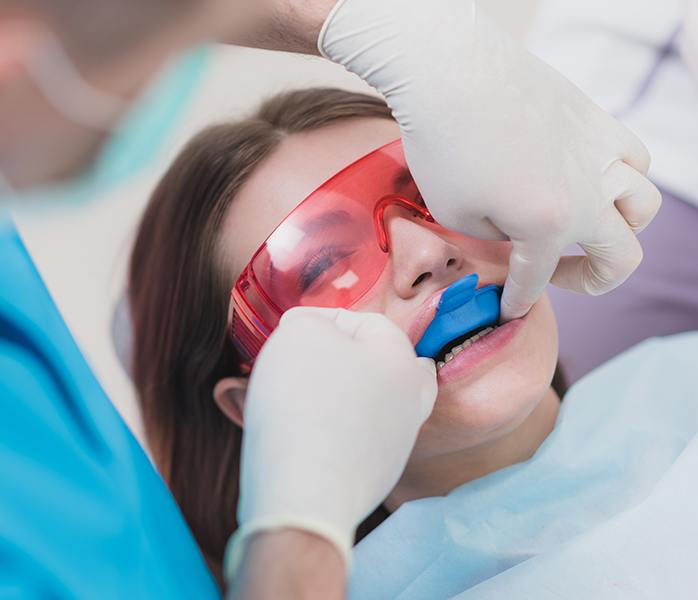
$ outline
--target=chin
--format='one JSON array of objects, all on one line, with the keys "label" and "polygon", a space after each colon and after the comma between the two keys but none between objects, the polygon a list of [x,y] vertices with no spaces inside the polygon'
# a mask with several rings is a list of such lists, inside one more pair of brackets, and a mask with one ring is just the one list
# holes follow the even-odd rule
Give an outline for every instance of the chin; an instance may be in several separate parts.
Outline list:
[{"label": "chin", "polygon": [[416,450],[429,448],[431,454],[461,450],[495,440],[517,428],[531,413],[549,390],[557,360],[557,329],[552,309],[545,296],[533,308],[518,327],[516,334],[506,345],[497,352],[497,356],[459,379],[453,379],[441,384],[434,411],[421,430]]}]

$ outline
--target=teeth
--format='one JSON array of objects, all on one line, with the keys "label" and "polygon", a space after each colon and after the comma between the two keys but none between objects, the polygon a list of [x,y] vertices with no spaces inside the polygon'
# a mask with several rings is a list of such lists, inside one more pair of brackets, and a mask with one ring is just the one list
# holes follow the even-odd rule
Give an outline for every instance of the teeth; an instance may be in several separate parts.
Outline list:
[{"label": "teeth", "polygon": [[478,340],[490,333],[494,329],[491,327],[487,328],[471,338],[473,342]]},{"label": "teeth", "polygon": [[482,331],[461,344],[454,347],[445,355],[444,360],[437,362],[437,370],[441,369],[456,356],[465,349],[483,337],[495,330],[498,326],[488,327]]}]

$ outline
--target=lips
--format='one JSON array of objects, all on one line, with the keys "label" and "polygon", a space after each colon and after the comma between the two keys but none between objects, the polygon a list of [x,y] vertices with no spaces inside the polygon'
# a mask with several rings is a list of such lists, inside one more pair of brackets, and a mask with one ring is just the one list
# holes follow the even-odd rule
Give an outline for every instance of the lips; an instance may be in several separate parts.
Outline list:
[{"label": "lips", "polygon": [[442,385],[465,378],[471,375],[478,369],[495,360],[501,360],[502,353],[517,337],[522,330],[528,316],[507,322],[481,338],[467,348],[460,352],[438,370],[438,383]]},{"label": "lips", "polygon": [[[418,356],[432,358],[440,361],[449,360],[453,357],[445,358],[450,348],[457,346],[487,327],[496,325],[499,319],[501,288],[495,285],[478,286],[479,276],[474,272],[457,280],[442,292],[434,315],[432,302],[428,302],[429,313],[433,314],[432,320],[415,347]],[[426,310],[420,314],[422,326]]]}]

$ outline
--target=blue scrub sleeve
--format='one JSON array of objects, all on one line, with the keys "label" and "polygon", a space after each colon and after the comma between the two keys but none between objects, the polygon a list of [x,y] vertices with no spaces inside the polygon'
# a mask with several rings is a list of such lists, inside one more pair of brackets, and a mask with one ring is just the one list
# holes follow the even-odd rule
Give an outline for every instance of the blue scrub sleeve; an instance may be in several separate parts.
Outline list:
[{"label": "blue scrub sleeve", "polygon": [[43,598],[217,598],[220,593],[172,496],[93,375],[60,316],[12,224],[0,218],[0,597]]}]

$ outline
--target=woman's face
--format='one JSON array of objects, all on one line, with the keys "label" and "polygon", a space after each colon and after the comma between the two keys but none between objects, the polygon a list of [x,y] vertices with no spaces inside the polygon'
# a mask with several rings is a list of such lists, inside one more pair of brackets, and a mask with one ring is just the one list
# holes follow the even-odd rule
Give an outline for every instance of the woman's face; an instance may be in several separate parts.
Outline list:
[{"label": "woman's face", "polygon": [[[420,432],[412,459],[416,460],[467,449],[503,436],[521,424],[541,400],[549,388],[557,358],[557,331],[553,313],[547,297],[543,297],[525,317],[502,328],[461,352],[438,372],[439,392],[434,411]],[[399,137],[398,127],[390,119],[356,118],[342,121],[315,131],[290,135],[255,171],[240,190],[227,215],[221,238],[221,252],[225,268],[236,278],[260,245],[297,204],[344,166]],[[402,209],[387,210],[385,221],[390,241],[390,261],[374,288],[352,310],[381,312],[403,329],[415,344],[428,325],[441,292],[452,283],[470,273],[478,273],[481,284],[504,284],[511,245],[507,242],[484,241],[447,231],[412,216]]]}]

